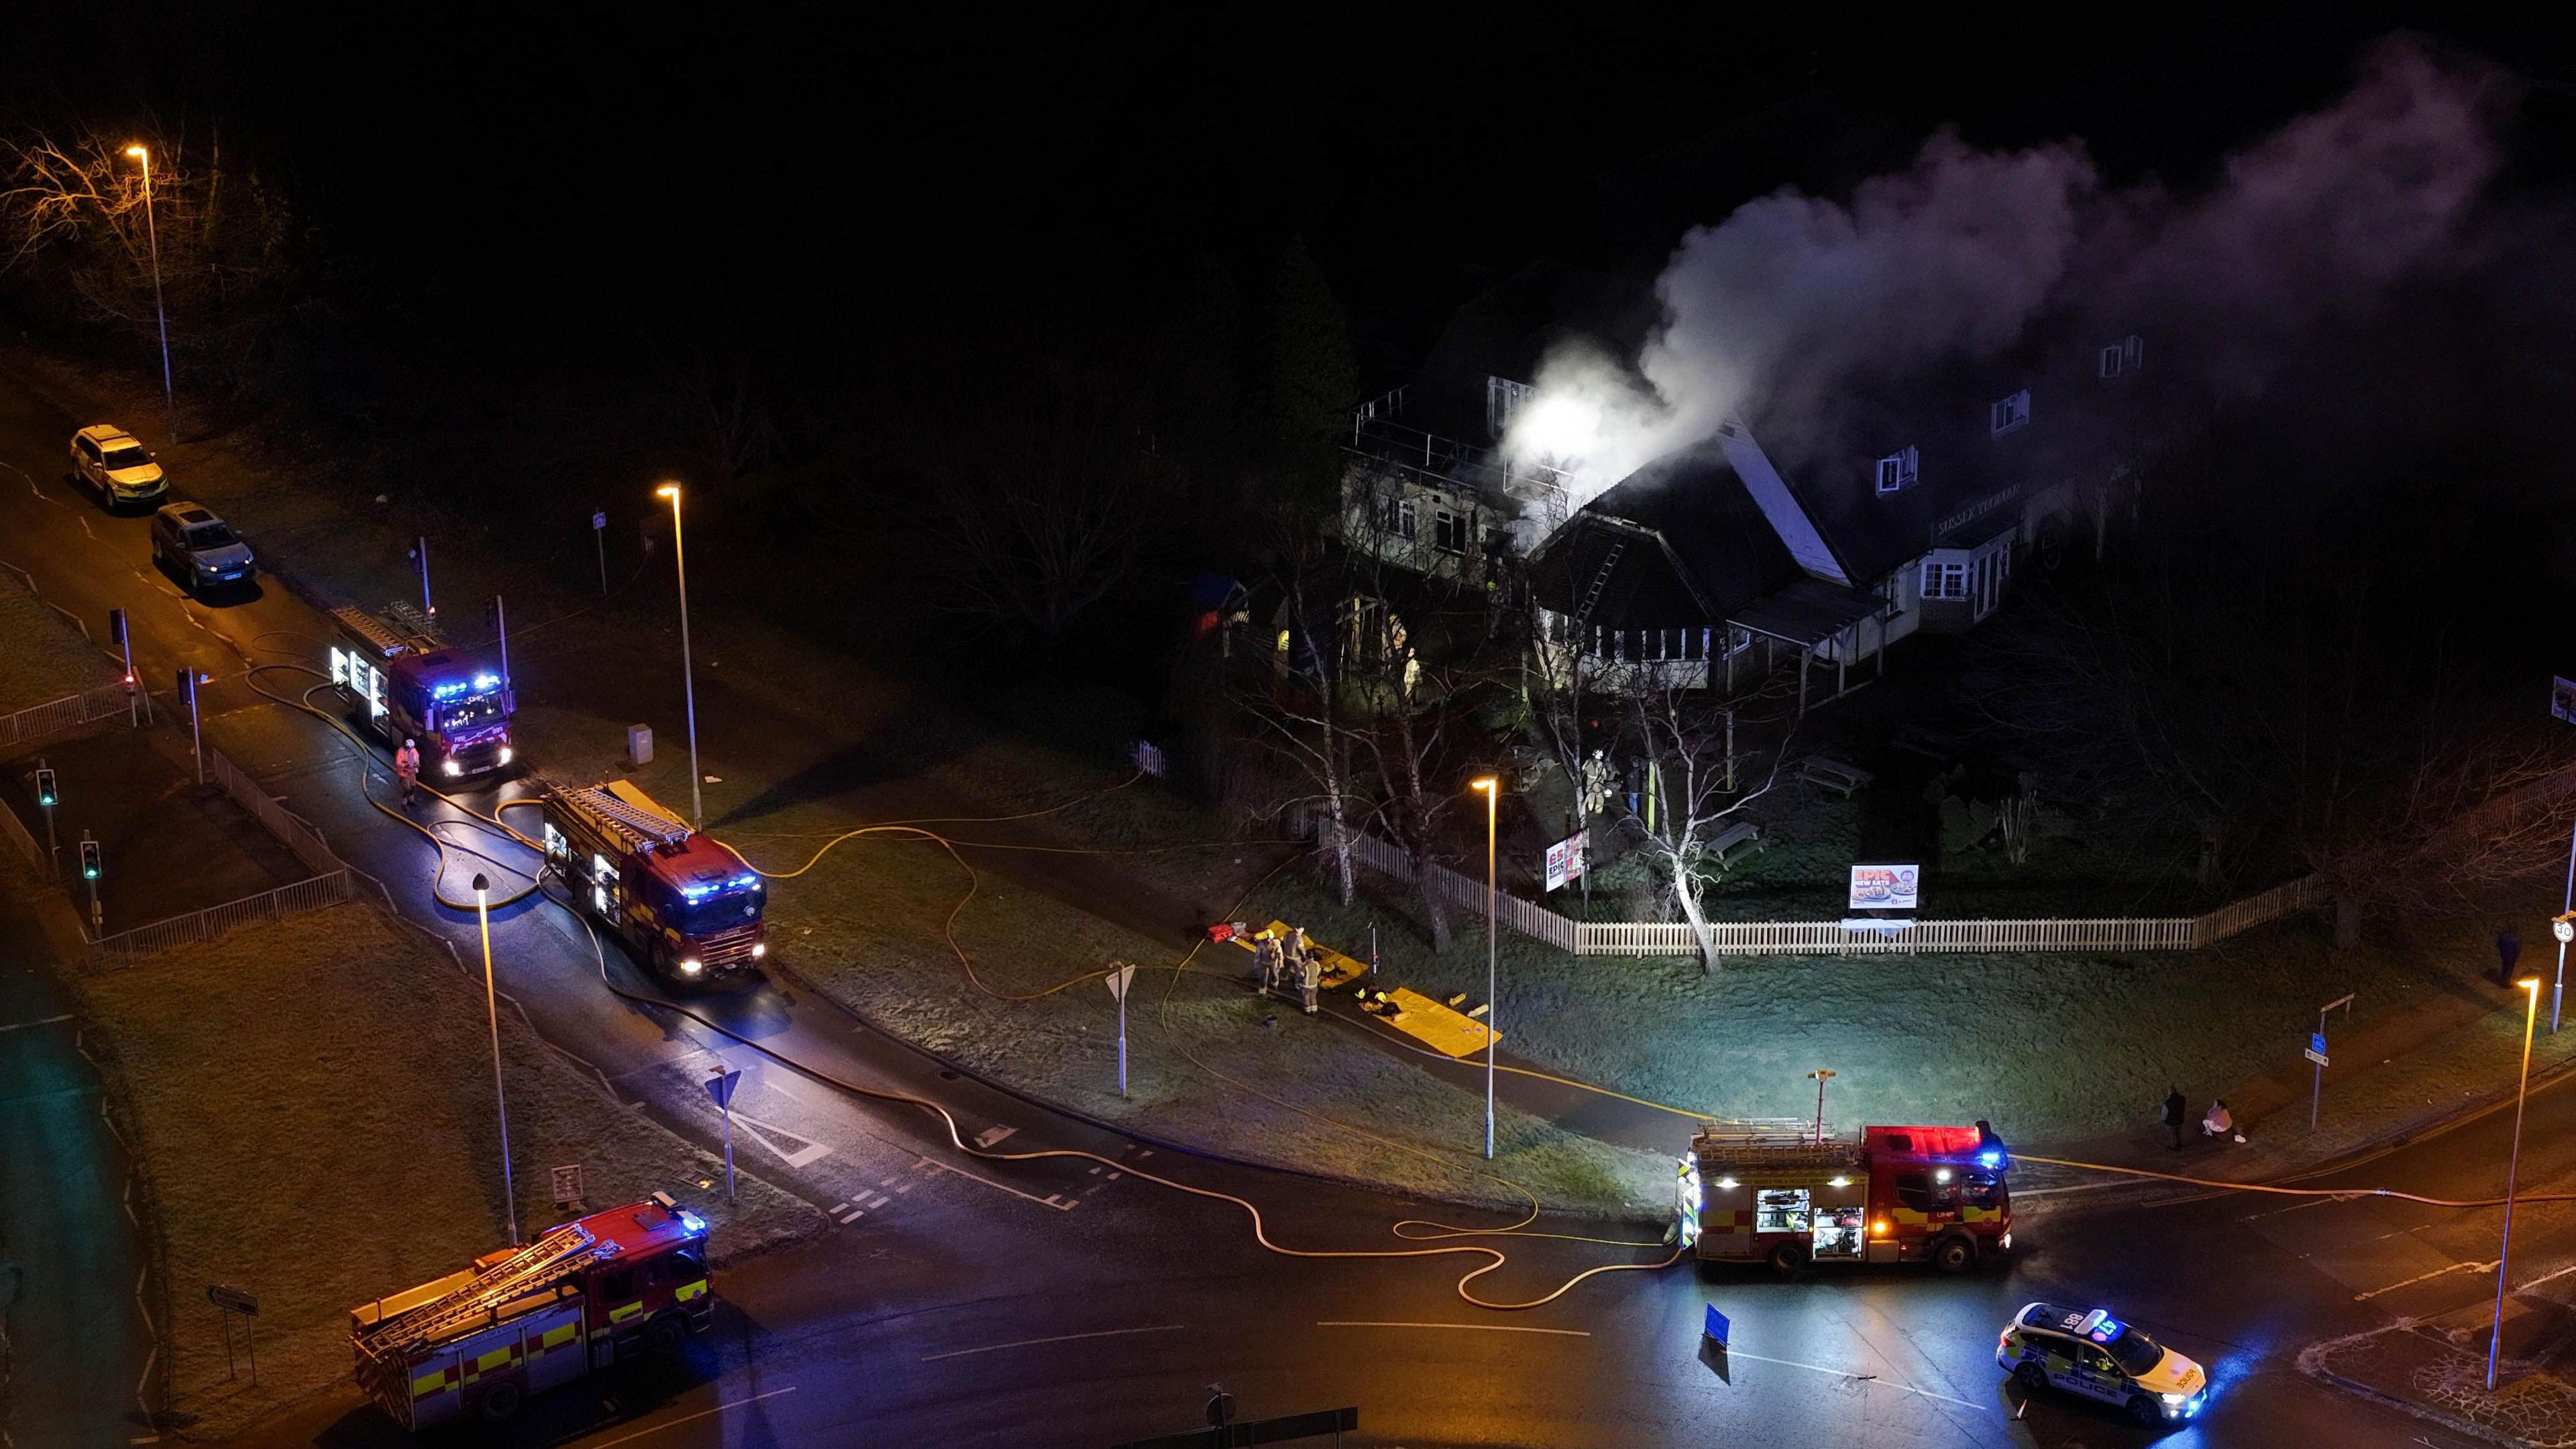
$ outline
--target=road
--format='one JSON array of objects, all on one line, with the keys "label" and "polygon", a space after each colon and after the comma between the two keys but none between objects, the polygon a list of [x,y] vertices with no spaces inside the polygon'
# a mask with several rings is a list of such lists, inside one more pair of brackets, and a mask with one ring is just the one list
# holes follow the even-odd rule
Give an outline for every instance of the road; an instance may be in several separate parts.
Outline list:
[{"label": "road", "polygon": [[[745,1067],[737,1143],[747,1165],[834,1212],[820,1240],[727,1272],[717,1330],[681,1366],[608,1376],[535,1402],[500,1444],[1101,1445],[1194,1424],[1214,1383],[1252,1416],[1358,1404],[1367,1445],[2133,1445],[2160,1438],[2059,1397],[2022,1404],[1992,1367],[1994,1333],[2019,1304],[2043,1297],[2107,1305],[2210,1365],[2219,1391],[2206,1419],[2162,1442],[2199,1445],[2454,1445],[2455,1436],[2305,1379],[2294,1360],[2308,1342],[2483,1302],[2497,1215],[2403,1203],[2117,1191],[2025,1197],[2021,1248],[2009,1263],[1957,1279],[1875,1269],[1780,1283],[1750,1271],[1613,1273],[1528,1313],[1493,1314],[1464,1303],[1453,1286],[1479,1257],[1290,1257],[1258,1246],[1242,1205],[1161,1186],[1144,1173],[1258,1204],[1274,1243],[1356,1254],[1407,1248],[1388,1228],[1407,1216],[1486,1227],[1495,1219],[1157,1151],[964,1079],[785,981],[700,1008],[734,1035],[606,989],[651,987],[569,915],[540,900],[495,918],[501,982],[543,1032],[683,1132],[711,1142],[717,1123],[695,1083],[713,1061]],[[184,664],[205,672],[208,737],[387,888],[401,912],[472,950],[472,921],[431,899],[431,857],[419,837],[368,806],[346,741],[247,688],[249,663],[308,655],[324,625],[282,587],[218,607],[187,598],[148,568],[141,521],[109,517],[59,477],[70,419],[0,383],[0,558],[31,572],[48,598],[99,624],[110,606],[128,607],[147,679]],[[2325,1181],[2482,1197],[2500,1184],[2506,1117],[2488,1116]],[[1509,1265],[1472,1285],[1491,1299],[1534,1297],[1600,1262],[1654,1262],[1662,1250],[1515,1238]],[[2540,1301],[2575,1283],[2576,1214],[2546,1206],[2522,1215],[2514,1278]],[[278,1421],[246,1443],[374,1445],[399,1439],[350,1394]],[[2576,1091],[2536,1098],[2526,1182],[2576,1178]],[[823,1075],[939,1101],[971,1140],[1094,1156],[1001,1164],[958,1152],[928,1113],[835,1090]],[[597,714],[675,718],[676,681],[637,673]],[[1703,1360],[1698,1325],[1712,1300],[1735,1320],[1734,1348],[1721,1366]],[[1548,1224],[1561,1233],[1622,1235],[1594,1224]]]}]

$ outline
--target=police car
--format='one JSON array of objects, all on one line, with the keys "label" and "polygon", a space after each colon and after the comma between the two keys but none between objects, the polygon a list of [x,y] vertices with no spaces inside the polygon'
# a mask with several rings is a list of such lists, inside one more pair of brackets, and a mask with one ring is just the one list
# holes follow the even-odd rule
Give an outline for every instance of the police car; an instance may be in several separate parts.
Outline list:
[{"label": "police car", "polygon": [[2207,1376],[2202,1366],[2112,1317],[2107,1310],[2071,1308],[2043,1302],[2025,1306],[1999,1337],[1997,1361],[2029,1393],[2049,1384],[2123,1408],[2133,1421],[2147,1425],[2189,1420],[2207,1404]]}]

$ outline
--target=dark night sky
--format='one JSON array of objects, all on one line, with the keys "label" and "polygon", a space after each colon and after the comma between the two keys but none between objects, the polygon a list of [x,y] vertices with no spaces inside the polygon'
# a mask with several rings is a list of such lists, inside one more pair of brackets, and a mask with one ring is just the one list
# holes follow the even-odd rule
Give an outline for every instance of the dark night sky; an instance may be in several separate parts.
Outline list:
[{"label": "dark night sky", "polygon": [[[1454,28],[1308,10],[1254,17],[1130,10],[1032,20],[1016,9],[939,29],[887,27],[878,10],[743,0],[717,6],[417,8],[363,18],[319,7],[97,4],[15,17],[18,107],[142,108],[202,135],[208,117],[291,181],[309,216],[425,319],[567,328],[673,297],[712,299],[776,324],[870,325],[918,303],[917,321],[969,326],[976,306],[1100,291],[1103,278],[1150,273],[1248,236],[1303,235],[1356,309],[1451,296],[1462,266],[1589,247],[1593,177],[1811,86],[1916,135],[1950,122],[1985,144],[2082,134],[2115,177],[2151,170],[2188,181],[2226,147],[2337,91],[2358,48],[2397,16],[2175,22],[2170,12],[2085,22],[1890,30],[1747,25],[1738,12],[1586,23],[1558,35],[1486,11]],[[2507,32],[2440,33],[2545,75],[2565,57]],[[120,36],[114,64],[60,64]]]}]

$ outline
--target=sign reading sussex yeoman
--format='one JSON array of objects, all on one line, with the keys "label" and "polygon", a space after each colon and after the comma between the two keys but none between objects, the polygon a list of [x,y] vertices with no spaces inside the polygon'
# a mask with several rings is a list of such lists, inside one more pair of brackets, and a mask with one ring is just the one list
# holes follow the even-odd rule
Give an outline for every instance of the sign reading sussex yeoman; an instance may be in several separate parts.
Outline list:
[{"label": "sign reading sussex yeoman", "polygon": [[1849,909],[1889,909],[1912,910],[1918,908],[1919,864],[1861,864],[1850,867]]},{"label": "sign reading sussex yeoman", "polygon": [[1547,847],[1545,858],[1545,890],[1553,891],[1579,878],[1585,873],[1588,862],[1588,828]]}]

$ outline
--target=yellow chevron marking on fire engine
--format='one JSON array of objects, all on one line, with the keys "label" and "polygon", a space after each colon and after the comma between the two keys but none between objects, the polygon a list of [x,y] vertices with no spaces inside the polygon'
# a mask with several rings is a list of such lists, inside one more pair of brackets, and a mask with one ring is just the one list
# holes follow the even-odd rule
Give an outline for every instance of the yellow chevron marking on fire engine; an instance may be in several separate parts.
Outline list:
[{"label": "yellow chevron marking on fire engine", "polygon": [[455,1367],[451,1365],[414,1378],[411,1382],[412,1396],[418,1398],[443,1392],[451,1385],[456,1373]]},{"label": "yellow chevron marking on fire engine", "polygon": [[702,1279],[691,1283],[681,1285],[674,1290],[673,1295],[675,1302],[687,1302],[704,1295],[708,1292],[708,1283]]},{"label": "yellow chevron marking on fire engine", "polygon": [[579,1322],[569,1322],[550,1329],[529,1345],[529,1356],[534,1357],[572,1342],[579,1329]]},{"label": "yellow chevron marking on fire engine", "polygon": [[641,1302],[639,1301],[610,1309],[607,1318],[612,1323],[620,1323],[631,1317],[638,1315],[643,1311]]}]

